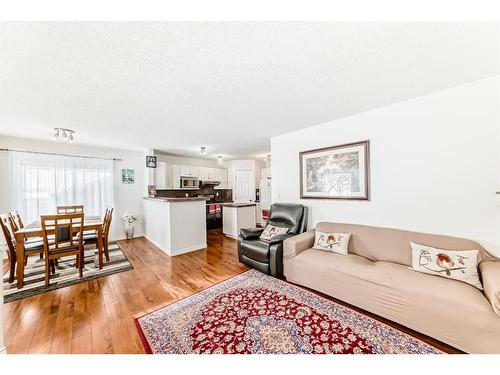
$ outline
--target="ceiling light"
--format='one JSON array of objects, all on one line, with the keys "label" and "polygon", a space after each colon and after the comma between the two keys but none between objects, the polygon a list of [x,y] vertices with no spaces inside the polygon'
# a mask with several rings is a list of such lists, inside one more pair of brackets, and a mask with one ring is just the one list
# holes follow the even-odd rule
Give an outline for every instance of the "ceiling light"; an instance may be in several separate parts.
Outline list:
[{"label": "ceiling light", "polygon": [[200,148],[200,155],[205,155],[206,153],[206,148],[207,147],[203,146],[201,147]]},{"label": "ceiling light", "polygon": [[70,129],[60,128],[54,128],[54,132],[53,137],[54,140],[58,140],[60,139],[69,143],[71,143],[74,141],[74,137],[75,131]]}]

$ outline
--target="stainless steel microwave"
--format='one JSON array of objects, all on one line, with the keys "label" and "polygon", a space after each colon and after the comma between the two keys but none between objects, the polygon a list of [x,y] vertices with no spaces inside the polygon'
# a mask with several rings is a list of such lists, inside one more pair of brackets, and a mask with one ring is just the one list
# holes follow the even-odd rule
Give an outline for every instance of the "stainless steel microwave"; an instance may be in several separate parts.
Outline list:
[{"label": "stainless steel microwave", "polygon": [[199,189],[199,182],[198,178],[194,177],[181,177],[180,182],[180,187],[183,189]]}]

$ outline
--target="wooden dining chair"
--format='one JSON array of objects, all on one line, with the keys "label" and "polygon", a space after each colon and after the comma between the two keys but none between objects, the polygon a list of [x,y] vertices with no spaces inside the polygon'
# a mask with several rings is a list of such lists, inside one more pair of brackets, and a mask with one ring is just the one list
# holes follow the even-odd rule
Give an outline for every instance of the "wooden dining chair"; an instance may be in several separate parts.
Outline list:
[{"label": "wooden dining chair", "polygon": [[[13,233],[14,233],[19,230],[24,228],[23,220],[22,219],[18,211],[14,210],[9,212],[10,221]],[[28,242],[43,243],[43,238],[39,237],[31,237],[25,239],[25,242]],[[40,259],[43,259],[43,252],[41,252],[40,255]]]},{"label": "wooden dining chair", "polygon": [[84,205],[58,205],[57,208],[57,214],[63,214],[80,213],[84,212]]},{"label": "wooden dining chair", "polygon": [[[103,242],[103,248],[106,259],[106,261],[110,261],[109,254],[109,232],[112,219],[113,209],[114,208],[108,207],[106,210],[103,222],[102,238]],[[96,244],[97,246],[98,241],[97,232],[94,232],[90,234],[84,234],[83,239],[84,237],[85,244]]]},{"label": "wooden dining chair", "polygon": [[76,213],[52,215],[42,215],[40,218],[44,243],[45,271],[45,287],[49,285],[51,270],[54,274],[54,267],[51,267],[51,261],[54,262],[58,259],[64,257],[74,255],[76,256],[76,266],[79,270],[79,276],[83,278],[84,252],[83,230],[84,216],[84,212]]},{"label": "wooden dining chair", "polygon": [[9,214],[14,231],[16,231],[24,228],[24,225],[21,217],[18,211],[16,210],[12,211],[10,211]]},{"label": "wooden dining chair", "polygon": [[[12,220],[10,216],[6,214],[2,214],[0,217],[0,225],[4,236],[7,243],[9,264],[10,269],[9,276],[9,283],[12,283],[14,281],[15,273],[15,269],[17,260],[16,251],[16,245],[14,233],[12,229],[13,225]],[[25,250],[25,262],[27,262],[29,256],[43,254],[44,248],[42,240],[37,242],[26,242],[24,246]],[[55,267],[53,263],[51,267]]]}]

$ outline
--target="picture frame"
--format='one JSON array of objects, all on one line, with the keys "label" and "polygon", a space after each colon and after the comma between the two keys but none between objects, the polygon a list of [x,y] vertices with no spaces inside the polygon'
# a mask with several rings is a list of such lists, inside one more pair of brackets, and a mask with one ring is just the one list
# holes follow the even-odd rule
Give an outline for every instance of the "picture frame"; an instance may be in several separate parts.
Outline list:
[{"label": "picture frame", "polygon": [[125,184],[134,184],[135,182],[135,173],[133,169],[122,169],[122,183]]},{"label": "picture frame", "polygon": [[358,200],[370,200],[370,158],[369,154],[370,144],[369,140],[362,141],[299,152],[300,184],[300,199],[306,199]]},{"label": "picture frame", "polygon": [[148,156],[150,155],[146,156],[146,167],[149,168],[157,168],[157,157],[155,156]]},{"label": "picture frame", "polygon": [[155,197],[156,197],[157,193],[156,185],[148,185],[148,196],[152,198]]}]

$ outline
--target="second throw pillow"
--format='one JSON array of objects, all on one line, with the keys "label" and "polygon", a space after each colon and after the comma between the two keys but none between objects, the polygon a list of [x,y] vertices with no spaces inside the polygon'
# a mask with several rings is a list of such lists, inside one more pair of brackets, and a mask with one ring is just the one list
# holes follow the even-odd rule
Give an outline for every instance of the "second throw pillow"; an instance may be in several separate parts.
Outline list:
[{"label": "second throw pillow", "polygon": [[478,262],[479,250],[465,250],[461,251],[445,250],[410,242],[412,253],[412,270],[425,273],[462,281],[472,285],[478,289],[483,290],[478,273]]}]

